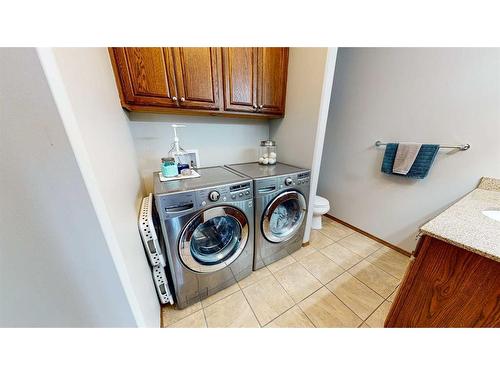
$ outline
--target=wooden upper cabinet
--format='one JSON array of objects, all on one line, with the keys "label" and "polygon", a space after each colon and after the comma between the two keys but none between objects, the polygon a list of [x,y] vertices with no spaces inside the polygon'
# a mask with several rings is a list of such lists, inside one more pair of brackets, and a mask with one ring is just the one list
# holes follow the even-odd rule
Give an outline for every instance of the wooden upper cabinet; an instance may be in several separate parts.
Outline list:
[{"label": "wooden upper cabinet", "polygon": [[255,112],[257,108],[257,48],[223,48],[223,64],[224,86],[224,108],[228,111],[251,112]]},{"label": "wooden upper cabinet", "polygon": [[173,57],[169,48],[113,48],[111,52],[114,58],[118,74],[117,81],[121,87],[121,96],[122,100],[125,104],[146,105],[166,107],[177,107],[178,105],[175,100],[177,95],[175,81],[173,61]]},{"label": "wooden upper cabinet", "polygon": [[220,109],[219,87],[221,87],[221,63],[220,48],[172,48],[174,59],[175,73],[177,84],[177,90],[180,107],[208,109]]},{"label": "wooden upper cabinet", "polygon": [[251,112],[261,114],[284,115],[285,103],[288,60],[288,48],[223,48],[224,101],[225,111]]},{"label": "wooden upper cabinet", "polygon": [[277,114],[284,114],[286,93],[288,58],[288,48],[258,48],[258,82],[257,86],[258,96],[258,111],[262,113]]},{"label": "wooden upper cabinet", "polygon": [[180,114],[202,114],[261,117],[280,117],[284,116],[288,59],[288,48],[195,48],[160,47],[156,48],[110,48],[110,54],[123,108],[134,111],[174,112]]}]

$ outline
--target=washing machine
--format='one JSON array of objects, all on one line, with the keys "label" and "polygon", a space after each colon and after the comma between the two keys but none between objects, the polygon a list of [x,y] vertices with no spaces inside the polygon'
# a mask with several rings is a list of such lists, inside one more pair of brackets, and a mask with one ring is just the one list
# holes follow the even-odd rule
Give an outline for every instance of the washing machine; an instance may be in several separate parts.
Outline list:
[{"label": "washing machine", "polygon": [[176,306],[182,309],[207,297],[233,284],[252,273],[254,241],[254,218],[253,185],[251,179],[236,172],[223,167],[197,168],[200,177],[164,182],[160,181],[158,172],[154,174],[154,195],[156,207],[160,220],[168,266],[173,286]]},{"label": "washing machine", "polygon": [[257,163],[230,164],[227,167],[236,172],[252,178],[254,187],[255,216],[255,233],[254,270],[270,264],[296,251],[301,247],[305,228],[310,186],[310,170],[296,167],[282,163],[277,163],[273,165],[261,165]]}]

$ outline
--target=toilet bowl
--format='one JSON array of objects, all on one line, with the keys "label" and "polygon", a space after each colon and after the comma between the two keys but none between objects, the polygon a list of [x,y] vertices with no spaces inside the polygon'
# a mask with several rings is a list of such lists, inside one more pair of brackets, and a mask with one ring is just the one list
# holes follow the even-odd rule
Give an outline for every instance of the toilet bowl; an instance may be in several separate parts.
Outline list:
[{"label": "toilet bowl", "polygon": [[322,227],[322,215],[326,214],[330,209],[330,205],[328,200],[325,198],[316,195],[314,198],[313,205],[313,214],[312,223],[311,225],[312,229],[321,229]]}]

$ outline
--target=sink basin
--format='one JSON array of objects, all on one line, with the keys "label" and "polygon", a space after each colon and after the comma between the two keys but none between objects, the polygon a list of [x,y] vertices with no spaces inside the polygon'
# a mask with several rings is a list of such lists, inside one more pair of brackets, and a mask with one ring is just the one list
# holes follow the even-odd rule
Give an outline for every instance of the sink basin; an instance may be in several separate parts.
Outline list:
[{"label": "sink basin", "polygon": [[487,217],[500,222],[500,209],[488,209],[490,210],[486,210],[482,211],[483,215],[487,216]]}]

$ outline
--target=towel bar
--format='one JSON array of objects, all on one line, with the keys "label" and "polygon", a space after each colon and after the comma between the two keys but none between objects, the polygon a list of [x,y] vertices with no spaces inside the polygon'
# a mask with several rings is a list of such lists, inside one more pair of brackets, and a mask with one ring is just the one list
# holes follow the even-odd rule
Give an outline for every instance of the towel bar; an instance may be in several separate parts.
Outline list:
[{"label": "towel bar", "polygon": [[[466,151],[467,150],[471,147],[470,144],[463,144],[459,145],[440,145],[440,148],[447,148],[458,149],[462,151]],[[388,144],[380,141],[376,141],[375,144],[376,147],[386,145]]]}]

